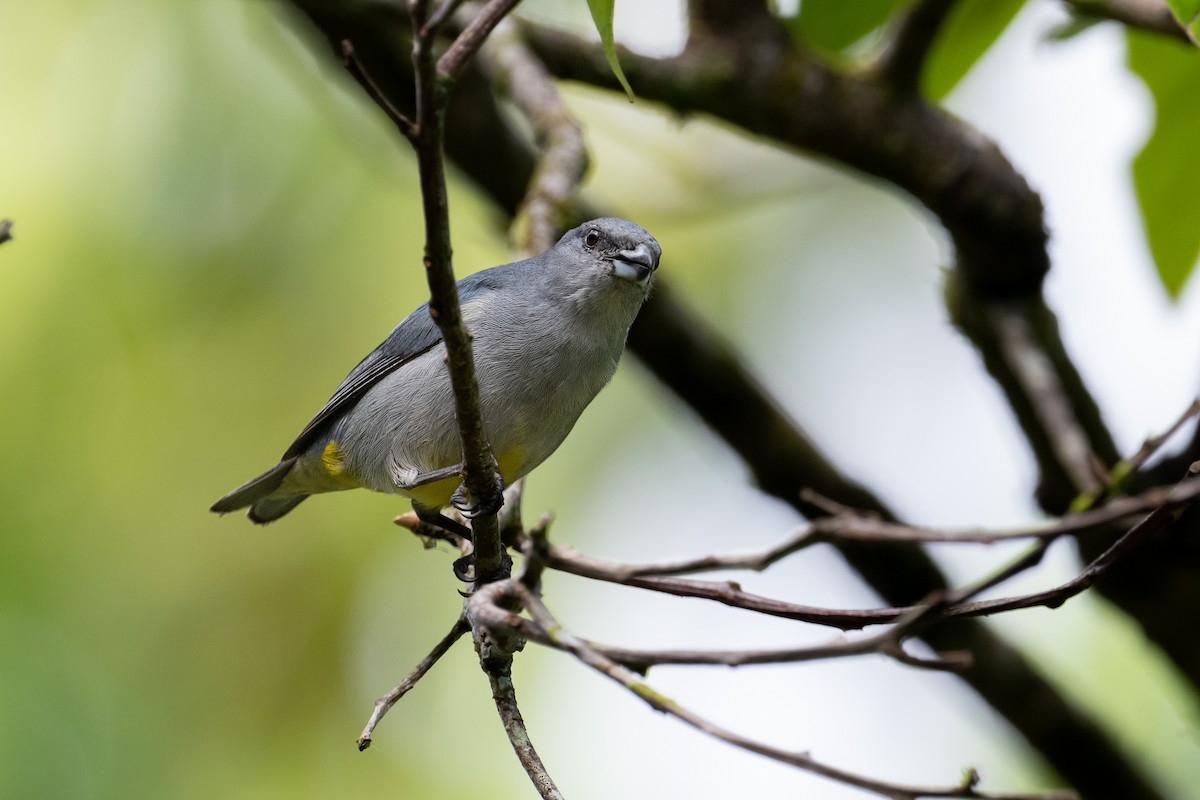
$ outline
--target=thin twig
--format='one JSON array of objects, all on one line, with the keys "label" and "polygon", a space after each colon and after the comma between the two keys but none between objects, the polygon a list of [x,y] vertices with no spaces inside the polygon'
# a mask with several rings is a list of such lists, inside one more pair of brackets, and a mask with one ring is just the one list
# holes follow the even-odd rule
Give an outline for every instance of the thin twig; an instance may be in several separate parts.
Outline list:
[{"label": "thin twig", "polygon": [[1124,461],[1125,470],[1130,473],[1139,471],[1151,457],[1155,455],[1186,423],[1200,415],[1200,398],[1193,401],[1181,416],[1164,432],[1154,436],[1148,437],[1136,453]]},{"label": "thin twig", "polygon": [[375,104],[382,109],[403,136],[411,141],[414,135],[414,125],[412,121],[392,104],[376,83],[358,57],[351,41],[347,39],[341,41],[341,47],[343,63],[346,69],[364,89]]},{"label": "thin twig", "polygon": [[[1005,541],[1031,539],[1051,540],[1063,536],[1107,531],[1111,525],[1151,511],[1161,506],[1170,510],[1191,503],[1200,496],[1200,479],[1189,479],[1174,486],[1155,487],[1137,496],[1113,498],[1099,508],[1068,514],[1051,523],[1003,530],[969,529],[936,529],[890,522],[873,514],[858,512],[841,505],[838,516],[822,517],[804,525],[778,543],[760,551],[737,554],[711,554],[696,558],[640,564],[609,563],[611,573],[626,578],[661,577],[727,570],[745,569],[761,572],[783,559],[817,544],[845,541],[867,542],[956,543],[992,544]],[[829,501],[815,492],[804,490],[804,500],[818,506]],[[584,558],[572,554],[568,548],[556,548],[553,553],[560,558]]]},{"label": "thin twig", "polygon": [[520,0],[490,0],[466,26],[437,62],[437,72],[440,78],[451,80],[456,79],[471,58],[483,44],[493,29],[517,4]]},{"label": "thin twig", "polygon": [[437,34],[451,19],[462,4],[463,0],[442,0],[441,4],[435,9],[421,30],[422,35],[429,37]]},{"label": "thin twig", "polygon": [[[549,545],[547,556],[548,566],[571,574],[678,596],[708,599],[748,611],[846,630],[895,622],[919,606],[853,610],[824,608],[784,602],[745,591],[736,583],[677,578],[654,574],[655,569],[690,571],[694,568],[717,568],[718,557],[656,565],[630,566],[584,556],[557,545]],[[1116,512],[1103,508],[1071,516],[1090,520],[1092,527],[1131,515],[1135,504],[1144,510],[1151,500],[1157,500],[1150,513],[1072,581],[1047,591],[1001,599],[968,603],[962,600],[996,584],[1037,563],[1049,541],[1073,530],[1069,526],[1051,527],[1034,548],[980,584],[966,588],[967,594],[956,599],[940,613],[943,618],[979,617],[1035,606],[1056,607],[1091,586],[1109,567],[1140,543],[1164,528],[1182,510],[1200,498],[1200,481],[1194,471],[1165,493],[1161,488],[1138,497],[1113,500]],[[754,557],[731,557],[719,566],[726,569],[740,558],[743,566],[756,564]],[[768,552],[787,551],[789,542]],[[882,523],[867,521],[870,526]]]},{"label": "thin twig", "polygon": [[603,655],[561,626],[536,595],[517,582],[509,581],[502,585],[519,596],[522,604],[540,626],[551,634],[558,644],[581,662],[625,687],[656,710],[665,713],[714,738],[740,748],[891,800],[918,800],[922,798],[986,798],[990,800],[1046,800],[1077,797],[1074,793],[1012,794],[981,792],[977,790],[978,775],[971,769],[960,784],[952,786],[912,786],[881,781],[828,765],[813,758],[807,753],[786,751],[739,735],[712,722],[659,693],[642,680],[640,676]]},{"label": "thin twig", "polygon": [[[1067,601],[1089,588],[1112,567],[1140,546],[1170,526],[1188,503],[1172,506],[1164,505],[1156,509],[1129,530],[1074,578],[1050,590],[1012,597],[966,604],[955,608],[955,616],[984,616],[1019,609],[1037,607],[1057,608]],[[1200,462],[1195,462],[1189,470],[1189,476],[1200,474]]]},{"label": "thin twig", "polygon": [[[874,653],[887,656],[907,665],[925,669],[948,671],[959,671],[972,663],[971,654],[963,652],[944,653],[929,659],[916,658],[902,649],[902,641],[923,624],[935,605],[929,604],[912,608],[906,617],[899,617],[895,625],[875,635],[851,640],[841,638],[819,645],[792,648],[723,650],[711,649],[642,649],[619,647],[586,640],[587,645],[623,666],[641,673],[656,665],[697,666],[701,665],[737,667],[755,665],[795,663],[851,657]],[[506,628],[527,640],[558,649],[563,648],[553,635],[535,621],[527,619],[508,609],[493,609],[482,617],[491,628]],[[471,603],[489,602],[488,596],[479,597],[478,591],[472,598]],[[493,593],[504,590],[502,584],[492,584],[499,589],[488,589]]]},{"label": "thin twig", "polygon": [[395,687],[376,701],[373,711],[357,743],[359,751],[367,749],[372,742],[373,731],[383,717],[434,665],[452,646],[461,636],[470,630],[466,617],[462,614],[451,629],[425,658]]}]

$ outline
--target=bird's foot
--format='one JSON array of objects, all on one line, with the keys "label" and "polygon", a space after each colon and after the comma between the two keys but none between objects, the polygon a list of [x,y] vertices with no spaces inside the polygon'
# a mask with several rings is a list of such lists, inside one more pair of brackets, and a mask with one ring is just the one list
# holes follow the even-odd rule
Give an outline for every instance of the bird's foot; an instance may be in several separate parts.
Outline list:
[{"label": "bird's foot", "polygon": [[495,479],[495,484],[487,495],[478,499],[471,498],[465,484],[461,484],[454,492],[451,498],[451,505],[469,519],[497,513],[502,507],[504,503],[504,483],[502,477],[496,472]]},{"label": "bird's foot", "polygon": [[424,522],[470,541],[472,540],[472,533],[471,529],[459,522],[441,513],[440,509],[434,509],[418,506],[414,503],[413,508],[419,519]]}]

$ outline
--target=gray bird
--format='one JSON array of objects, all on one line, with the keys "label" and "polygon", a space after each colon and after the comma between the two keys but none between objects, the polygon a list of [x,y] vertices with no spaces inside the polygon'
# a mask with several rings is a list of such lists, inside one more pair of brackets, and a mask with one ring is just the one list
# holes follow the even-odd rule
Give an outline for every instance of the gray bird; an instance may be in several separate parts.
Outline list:
[{"label": "gray bird", "polygon": [[[483,423],[505,486],[530,472],[559,447],[582,412],[614,374],[631,325],[649,292],[662,250],[653,236],[637,225],[619,218],[593,219],[565,234],[553,248],[536,257],[484,270],[458,281],[463,319],[472,333]],[[356,366],[282,456],[279,464],[218,500],[210,510],[222,514],[246,507],[251,521],[262,524],[281,518],[311,494],[358,488],[407,496],[419,517],[440,525],[449,521],[440,511],[452,503],[462,509],[472,509],[461,487],[461,446],[443,340],[425,304],[413,312],[371,353]]]}]

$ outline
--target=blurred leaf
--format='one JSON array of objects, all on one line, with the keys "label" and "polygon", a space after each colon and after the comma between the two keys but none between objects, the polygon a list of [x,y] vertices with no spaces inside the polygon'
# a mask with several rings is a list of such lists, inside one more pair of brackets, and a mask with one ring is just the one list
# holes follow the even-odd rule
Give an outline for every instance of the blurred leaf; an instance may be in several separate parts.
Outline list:
[{"label": "blurred leaf", "polygon": [[631,103],[634,99],[634,94],[620,66],[616,55],[613,36],[613,21],[615,0],[588,0],[588,5],[595,25],[600,36],[603,50],[607,60],[614,74],[624,89]]},{"label": "blurred leaf", "polygon": [[1185,30],[1193,43],[1197,42],[1200,35],[1200,0],[1167,0],[1167,3],[1176,19]]},{"label": "blurred leaf", "polygon": [[1196,88],[1200,83],[1200,61],[1194,52],[1156,35],[1127,31],[1129,67],[1147,84],[1156,106],[1156,126],[1148,141],[1133,163],[1134,187],[1140,207],[1149,247],[1164,286],[1171,297],[1177,297],[1200,256],[1200,206],[1195,201],[1200,184],[1200,161],[1195,158],[1196,133],[1200,128],[1200,103],[1196,103]]},{"label": "blurred leaf", "polygon": [[831,52],[840,52],[883,25],[897,8],[907,4],[902,0],[858,0],[848,3],[844,0],[803,0],[799,14],[790,21],[792,36],[807,46]]},{"label": "blurred leaf", "polygon": [[925,95],[936,100],[950,92],[1000,36],[1024,4],[1024,0],[965,0],[958,4],[945,24],[931,53],[922,78],[922,85]]}]

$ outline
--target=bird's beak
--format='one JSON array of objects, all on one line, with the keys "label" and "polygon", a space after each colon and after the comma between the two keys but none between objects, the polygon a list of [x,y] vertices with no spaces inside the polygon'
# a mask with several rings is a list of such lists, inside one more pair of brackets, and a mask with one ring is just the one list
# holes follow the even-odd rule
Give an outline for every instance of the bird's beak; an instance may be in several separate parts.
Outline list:
[{"label": "bird's beak", "polygon": [[615,276],[638,284],[645,283],[657,268],[657,261],[650,247],[643,243],[632,249],[618,252],[613,259],[614,271]]}]

